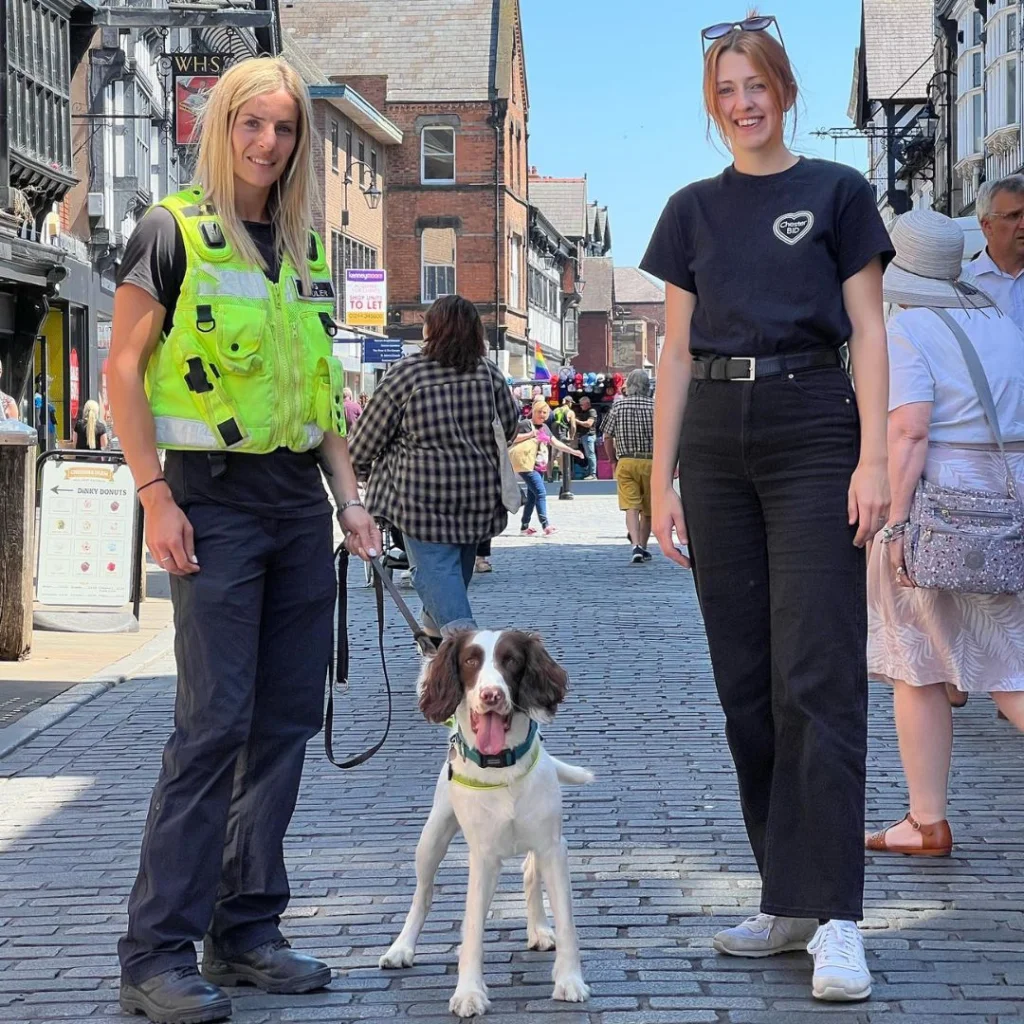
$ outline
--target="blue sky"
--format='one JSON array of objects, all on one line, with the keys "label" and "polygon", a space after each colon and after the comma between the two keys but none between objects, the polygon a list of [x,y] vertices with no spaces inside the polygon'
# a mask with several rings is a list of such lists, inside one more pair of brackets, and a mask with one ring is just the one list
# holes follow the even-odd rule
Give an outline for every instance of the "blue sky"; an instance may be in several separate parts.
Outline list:
[{"label": "blue sky", "polygon": [[[686,183],[718,173],[730,160],[725,150],[707,141],[701,101],[701,28],[716,21],[737,20],[747,14],[747,0],[563,0],[521,0],[530,108],[529,161],[542,174],[564,177],[587,175],[589,198],[608,205],[615,263],[626,267],[639,260],[667,196]],[[795,150],[865,168],[866,148],[863,140],[841,141],[814,137],[811,132],[823,127],[847,126],[854,49],[859,41],[861,0],[763,0],[760,12],[777,16],[801,89]]]}]

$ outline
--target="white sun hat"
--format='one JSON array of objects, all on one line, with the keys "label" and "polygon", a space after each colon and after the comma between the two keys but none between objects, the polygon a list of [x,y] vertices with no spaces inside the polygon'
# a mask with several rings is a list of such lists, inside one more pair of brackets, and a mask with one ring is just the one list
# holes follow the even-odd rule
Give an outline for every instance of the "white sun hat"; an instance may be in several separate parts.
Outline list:
[{"label": "white sun hat", "polygon": [[992,299],[973,284],[961,279],[964,236],[960,227],[951,219],[935,211],[920,209],[909,211],[896,218],[889,235],[897,253],[885,272],[883,282],[885,302],[904,306],[954,308],[987,308],[996,306]]}]

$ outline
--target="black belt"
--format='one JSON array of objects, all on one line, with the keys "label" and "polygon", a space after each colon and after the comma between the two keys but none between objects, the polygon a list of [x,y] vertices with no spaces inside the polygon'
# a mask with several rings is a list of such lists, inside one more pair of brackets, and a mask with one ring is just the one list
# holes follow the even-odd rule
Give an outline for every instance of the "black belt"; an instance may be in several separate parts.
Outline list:
[{"label": "black belt", "polygon": [[693,379],[732,381],[750,381],[766,377],[777,376],[794,371],[815,368],[842,366],[838,350],[825,348],[784,355],[757,357],[733,357],[702,355],[693,357],[691,375]]}]

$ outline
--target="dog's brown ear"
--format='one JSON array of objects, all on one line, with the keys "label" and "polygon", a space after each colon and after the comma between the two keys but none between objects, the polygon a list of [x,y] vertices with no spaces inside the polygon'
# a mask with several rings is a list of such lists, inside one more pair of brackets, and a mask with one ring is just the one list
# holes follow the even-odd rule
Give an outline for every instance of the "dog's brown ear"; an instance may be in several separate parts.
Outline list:
[{"label": "dog's brown ear", "polygon": [[459,667],[463,635],[458,633],[444,640],[437,652],[426,665],[420,684],[419,707],[426,719],[433,723],[443,723],[453,715],[463,698],[463,688],[459,673]]},{"label": "dog's brown ear", "polygon": [[565,697],[569,682],[567,673],[548,653],[539,635],[531,633],[520,633],[521,641],[525,657],[525,667],[519,684],[518,703],[528,713],[538,712],[540,716],[550,720]]}]

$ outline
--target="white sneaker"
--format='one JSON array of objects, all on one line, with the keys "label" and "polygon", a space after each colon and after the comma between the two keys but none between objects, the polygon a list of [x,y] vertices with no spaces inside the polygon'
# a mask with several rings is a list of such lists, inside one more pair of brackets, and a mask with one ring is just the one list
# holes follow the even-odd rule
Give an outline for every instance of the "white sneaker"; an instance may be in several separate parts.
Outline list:
[{"label": "white sneaker", "polygon": [[866,999],[870,996],[872,988],[871,976],[866,964],[862,935],[854,922],[838,920],[832,920],[819,927],[807,948],[814,958],[812,993],[816,999],[831,1001],[857,1001]]},{"label": "white sneaker", "polygon": [[739,925],[719,932],[714,936],[713,945],[716,951],[727,955],[758,958],[796,950],[805,950],[817,927],[817,920],[784,917],[760,913]]}]

